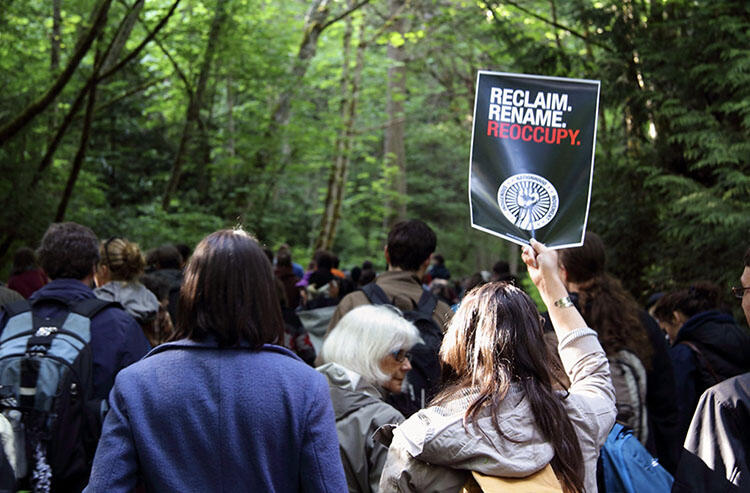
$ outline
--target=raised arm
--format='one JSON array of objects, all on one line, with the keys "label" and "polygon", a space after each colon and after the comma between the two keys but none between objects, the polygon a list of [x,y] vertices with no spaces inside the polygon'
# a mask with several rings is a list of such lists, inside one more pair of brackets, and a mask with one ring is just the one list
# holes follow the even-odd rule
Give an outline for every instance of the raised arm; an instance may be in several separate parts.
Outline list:
[{"label": "raised arm", "polygon": [[569,299],[567,290],[560,274],[557,252],[546,247],[532,238],[530,246],[524,247],[522,257],[528,268],[529,275],[536,286],[546,306],[559,341],[558,350],[564,367],[571,381],[570,393],[598,401],[594,405],[614,408],[615,397],[606,356],[598,340],[596,332],[587,326],[582,316]]}]

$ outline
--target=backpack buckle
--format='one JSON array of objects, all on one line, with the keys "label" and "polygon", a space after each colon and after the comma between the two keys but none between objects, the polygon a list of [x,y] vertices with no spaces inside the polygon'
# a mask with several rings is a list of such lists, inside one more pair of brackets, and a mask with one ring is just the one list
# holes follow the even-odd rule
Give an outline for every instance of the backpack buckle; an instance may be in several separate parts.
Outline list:
[{"label": "backpack buckle", "polygon": [[52,334],[58,331],[58,328],[54,326],[42,326],[36,331],[35,336],[36,337],[47,337]]}]

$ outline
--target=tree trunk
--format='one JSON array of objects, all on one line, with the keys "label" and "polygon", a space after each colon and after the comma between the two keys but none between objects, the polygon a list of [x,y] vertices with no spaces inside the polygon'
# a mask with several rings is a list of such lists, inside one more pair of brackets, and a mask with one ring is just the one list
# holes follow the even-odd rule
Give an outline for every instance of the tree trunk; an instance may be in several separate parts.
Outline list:
[{"label": "tree trunk", "polygon": [[234,101],[234,96],[231,77],[227,77],[226,82],[226,94],[227,116],[227,152],[230,157],[235,157],[236,153],[235,146],[236,148],[235,139],[235,122],[233,113]]},{"label": "tree trunk", "polygon": [[[190,143],[195,139],[195,128],[200,118],[200,111],[203,106],[203,99],[212,63],[215,55],[222,26],[226,18],[226,0],[218,0],[202,61],[197,83],[195,87],[195,91],[189,99],[186,111],[186,117],[178,150],[173,163],[169,181],[162,200],[162,209],[168,210],[172,196],[178,188],[184,163]],[[208,163],[198,163],[200,167],[205,167]]]},{"label": "tree trunk", "polygon": [[299,49],[291,70],[290,84],[278,95],[267,129],[264,133],[264,140],[267,144],[256,152],[253,160],[256,170],[256,175],[261,171],[271,168],[271,157],[276,157],[276,163],[266,181],[266,189],[257,206],[253,208],[253,202],[249,199],[245,207],[246,211],[254,210],[254,218],[253,231],[260,237],[263,232],[263,214],[267,207],[279,177],[287,166],[291,150],[282,133],[282,129],[288,124],[290,117],[291,103],[298,87],[316,53],[319,36],[327,27],[345,18],[370,1],[362,0],[352,5],[339,15],[329,19],[328,0],[313,0],[306,15],[303,36]]},{"label": "tree trunk", "polygon": [[[52,0],[52,6],[53,10],[52,17],[53,24],[50,39],[50,71],[53,79],[58,75],[60,62],[61,30],[61,0]],[[48,133],[52,133],[53,129],[58,125],[56,124],[58,112],[56,104],[49,116],[48,129]]]},{"label": "tree trunk", "polygon": [[352,20],[350,16],[346,21],[346,26],[343,38],[343,61],[340,91],[342,98],[340,106],[342,125],[336,140],[336,152],[333,164],[330,169],[326,199],[318,236],[315,245],[315,250],[323,249],[330,250],[334,234],[336,205],[341,203],[345,186],[345,177],[350,141],[351,124],[348,118],[349,108],[353,103],[354,93],[354,87],[351,87],[350,74],[350,62],[352,29]]},{"label": "tree trunk", "polygon": [[105,25],[107,20],[107,16],[112,0],[101,0],[95,7],[92,15],[93,21],[91,27],[82,38],[78,44],[65,69],[56,79],[50,88],[35,101],[26,107],[22,112],[0,128],[0,146],[14,136],[51,104],[68,83],[78,66]]},{"label": "tree trunk", "polygon": [[[406,218],[406,174],[404,137],[405,129],[403,101],[406,93],[404,43],[396,47],[391,41],[387,48],[387,54],[390,64],[388,71],[388,96],[386,110],[389,123],[385,131],[384,154],[384,163],[386,178],[386,198],[384,222],[385,229],[389,230],[394,223]],[[404,18],[400,16],[393,22],[392,31],[403,36],[404,28]],[[405,0],[389,0],[390,12],[398,11],[402,6]]]},{"label": "tree trunk", "polygon": [[[88,98],[79,147],[74,159],[65,189],[57,210],[55,217],[55,222],[62,222],[74,187],[84,162],[89,140],[92,122],[96,96],[96,82],[94,82],[88,93]],[[97,73],[96,71],[93,77],[96,77]],[[97,62],[94,66],[98,66]]]}]

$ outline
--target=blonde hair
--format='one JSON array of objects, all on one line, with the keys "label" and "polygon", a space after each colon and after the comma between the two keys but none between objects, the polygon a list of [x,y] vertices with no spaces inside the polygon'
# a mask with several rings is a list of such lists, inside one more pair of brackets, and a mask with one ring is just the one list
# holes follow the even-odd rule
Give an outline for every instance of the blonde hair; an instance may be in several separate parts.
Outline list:
[{"label": "blonde hair", "polygon": [[100,246],[100,263],[107,266],[109,269],[112,280],[129,282],[137,278],[144,270],[146,264],[145,259],[138,245],[123,238],[114,237],[102,242]]}]

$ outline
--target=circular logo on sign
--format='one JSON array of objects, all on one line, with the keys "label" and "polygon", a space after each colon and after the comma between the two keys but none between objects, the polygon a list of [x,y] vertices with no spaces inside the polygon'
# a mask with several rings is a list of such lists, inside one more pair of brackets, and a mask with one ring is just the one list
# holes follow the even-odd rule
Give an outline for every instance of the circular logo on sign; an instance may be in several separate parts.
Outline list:
[{"label": "circular logo on sign", "polygon": [[501,210],[505,217],[517,227],[526,230],[534,230],[544,227],[553,219],[557,212],[559,203],[557,191],[548,180],[535,174],[525,173],[514,175],[505,180],[498,189],[497,200]]}]

